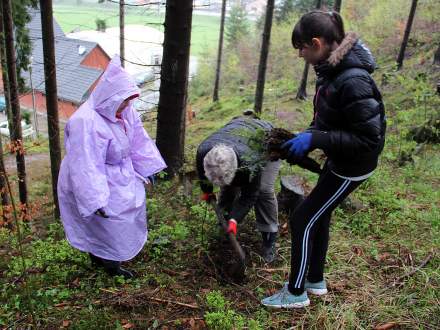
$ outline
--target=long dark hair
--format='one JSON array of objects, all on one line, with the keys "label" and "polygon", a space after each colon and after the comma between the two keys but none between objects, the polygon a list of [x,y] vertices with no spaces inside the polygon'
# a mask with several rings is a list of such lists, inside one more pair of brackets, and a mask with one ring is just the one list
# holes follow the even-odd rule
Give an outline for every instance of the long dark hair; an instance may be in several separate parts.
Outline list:
[{"label": "long dark hair", "polygon": [[342,18],[338,12],[315,10],[303,15],[294,27],[292,34],[292,44],[294,48],[298,49],[302,48],[305,44],[311,44],[313,38],[317,38],[322,37],[329,44],[333,44],[333,42],[341,43],[345,35],[344,26]]}]

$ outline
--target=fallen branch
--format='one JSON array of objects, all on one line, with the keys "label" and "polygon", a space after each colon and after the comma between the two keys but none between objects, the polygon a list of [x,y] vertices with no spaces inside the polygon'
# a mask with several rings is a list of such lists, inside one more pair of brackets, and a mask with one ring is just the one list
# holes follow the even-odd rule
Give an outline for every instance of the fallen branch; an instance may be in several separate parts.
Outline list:
[{"label": "fallen branch", "polygon": [[166,268],[162,269],[163,272],[171,276],[177,276],[186,277],[190,275],[190,273],[185,271],[181,272],[179,272],[169,269],[164,269]]},{"label": "fallen branch", "polygon": [[193,309],[200,309],[200,307],[196,305],[193,305],[170,300],[157,298],[151,297],[147,297],[147,299],[154,301],[165,303],[168,303],[177,305]]},{"label": "fallen branch", "polygon": [[26,315],[16,320],[11,324],[7,326],[4,330],[8,330],[16,328],[16,325],[20,323],[29,317]]},{"label": "fallen branch", "polygon": [[124,306],[129,307],[138,307],[145,303],[146,300],[154,301],[162,303],[167,303],[198,310],[200,307],[196,305],[193,305],[170,300],[166,299],[160,299],[153,296],[159,291],[157,288],[151,292],[135,292],[117,291],[113,291],[101,288],[99,289],[105,292],[110,293],[110,295],[100,300],[96,301],[96,303],[106,303],[112,305]]},{"label": "fallen branch", "polygon": [[264,279],[264,280],[273,284],[276,284],[278,287],[280,284],[280,283],[270,279],[268,279],[261,275],[257,274],[256,275],[256,276],[262,279]]},{"label": "fallen branch", "polygon": [[435,254],[432,252],[428,254],[428,255],[421,263],[421,264],[407,273],[395,279],[393,283],[382,290],[381,293],[388,290],[389,289],[402,285],[402,281],[410,277],[427,265],[429,261],[433,258]]},{"label": "fallen branch", "polygon": [[[205,318],[195,317],[189,317],[191,318],[173,319],[165,321],[159,324],[159,327],[167,324],[174,323],[177,321],[183,322],[184,323],[188,322],[191,323],[191,320],[196,321],[203,321],[204,319]],[[193,329],[193,327],[191,324],[191,329]],[[195,326],[194,329],[196,329]]]},{"label": "fallen branch", "polygon": [[406,274],[403,275],[397,279],[397,282],[401,281],[406,278],[410,277],[422,268],[426,266],[431,259],[433,258],[434,254],[435,253],[429,253],[428,255],[422,262],[419,266],[415,268],[411,271]]},{"label": "fallen branch", "polygon": [[241,291],[245,293],[254,300],[259,303],[260,303],[260,300],[249,290],[244,287],[232,282],[229,282],[229,284],[230,284],[237,288]]},{"label": "fallen branch", "polygon": [[117,289],[116,291],[110,290],[103,288],[99,288],[99,290],[105,292],[113,294],[118,294],[119,291]]},{"label": "fallen branch", "polygon": [[389,323],[382,324],[375,327],[374,330],[388,330],[393,328],[397,326],[399,324],[395,322],[387,322]]},{"label": "fallen branch", "polygon": [[268,273],[283,272],[288,272],[288,269],[286,268],[271,268],[273,269],[269,268],[255,268],[256,270],[260,270]]},{"label": "fallen branch", "polygon": [[68,306],[69,306],[71,305],[67,302],[63,302],[61,303],[55,304],[54,307],[58,308],[62,308]]}]

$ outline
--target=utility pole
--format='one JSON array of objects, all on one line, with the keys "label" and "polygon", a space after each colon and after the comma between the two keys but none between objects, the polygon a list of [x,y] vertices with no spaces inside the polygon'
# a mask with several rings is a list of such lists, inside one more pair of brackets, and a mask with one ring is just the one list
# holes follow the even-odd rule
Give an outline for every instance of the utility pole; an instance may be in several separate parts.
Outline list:
[{"label": "utility pole", "polygon": [[33,57],[30,58],[29,69],[30,85],[32,97],[33,118],[33,119],[35,131],[35,138],[38,138],[39,133],[38,126],[38,121],[35,103],[35,92],[33,87],[32,72]]},{"label": "utility pole", "polygon": [[3,0],[2,12],[5,42],[5,49],[8,72],[12,118],[13,124],[13,128],[10,132],[11,140],[11,144],[13,147],[16,154],[17,171],[19,191],[19,196],[21,204],[26,208],[28,201],[26,178],[25,162],[23,145],[21,121],[20,106],[19,102],[18,89],[15,52],[13,31],[12,9],[11,0]]},{"label": "utility pole", "polygon": [[53,15],[52,0],[40,0],[40,6],[42,30],[43,48],[46,97],[48,128],[51,166],[52,182],[52,188],[54,203],[54,214],[55,218],[59,218],[59,210],[57,190],[57,183],[61,160],[61,152],[59,128],[58,108],[57,99],[56,70],[53,23]]},{"label": "utility pole", "polygon": [[124,29],[125,31],[124,22],[124,7],[125,3],[124,0],[120,0],[119,5],[119,17],[120,37],[120,54],[121,66],[125,68],[125,34]]}]

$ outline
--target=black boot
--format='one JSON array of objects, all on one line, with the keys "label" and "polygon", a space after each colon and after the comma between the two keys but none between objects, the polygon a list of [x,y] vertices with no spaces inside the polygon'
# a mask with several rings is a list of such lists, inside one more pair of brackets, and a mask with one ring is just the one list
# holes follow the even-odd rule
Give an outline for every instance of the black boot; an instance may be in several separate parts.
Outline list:
[{"label": "black boot", "polygon": [[102,259],[104,271],[105,270],[109,275],[114,276],[122,276],[126,279],[134,278],[134,274],[130,271],[121,267],[120,264],[122,264],[118,261],[114,261],[110,260]]},{"label": "black boot", "polygon": [[103,267],[105,272],[112,276],[122,276],[126,279],[134,278],[134,274],[132,272],[121,267],[119,261],[114,261],[101,258],[98,257],[93,255],[94,254],[89,254],[90,257],[92,261],[92,264],[99,267]]},{"label": "black boot", "polygon": [[114,276],[122,276],[126,279],[130,279],[134,277],[134,275],[131,271],[124,268],[120,267],[120,263],[117,264],[119,264],[117,268],[112,268],[114,267],[108,268],[107,269],[104,265],[104,269],[109,275]]},{"label": "black boot", "polygon": [[275,248],[275,244],[277,237],[277,232],[261,232],[263,240],[262,245],[262,256],[266,263],[271,263],[275,260],[276,254]]},{"label": "black boot", "polygon": [[89,253],[89,256],[91,260],[92,264],[92,266],[98,267],[102,267],[103,266],[102,261],[102,259],[96,256],[91,253]]}]

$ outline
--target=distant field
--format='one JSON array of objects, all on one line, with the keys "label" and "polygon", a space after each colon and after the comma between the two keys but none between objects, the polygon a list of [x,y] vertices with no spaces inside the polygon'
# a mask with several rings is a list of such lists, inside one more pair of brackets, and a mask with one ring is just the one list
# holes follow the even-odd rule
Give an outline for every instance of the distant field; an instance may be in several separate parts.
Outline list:
[{"label": "distant field", "polygon": [[[80,6],[62,5],[54,5],[54,15],[57,21],[60,25],[65,33],[69,33],[73,30],[85,30],[96,29],[96,19],[104,19],[109,27],[119,26],[119,14],[117,6],[95,5]],[[216,46],[218,38],[220,18],[216,17],[199,15],[193,15],[193,22],[191,54],[196,56],[201,54],[202,51]],[[125,24],[137,24],[148,25],[163,30],[164,13],[153,10],[134,8],[127,8],[125,20]]]}]

